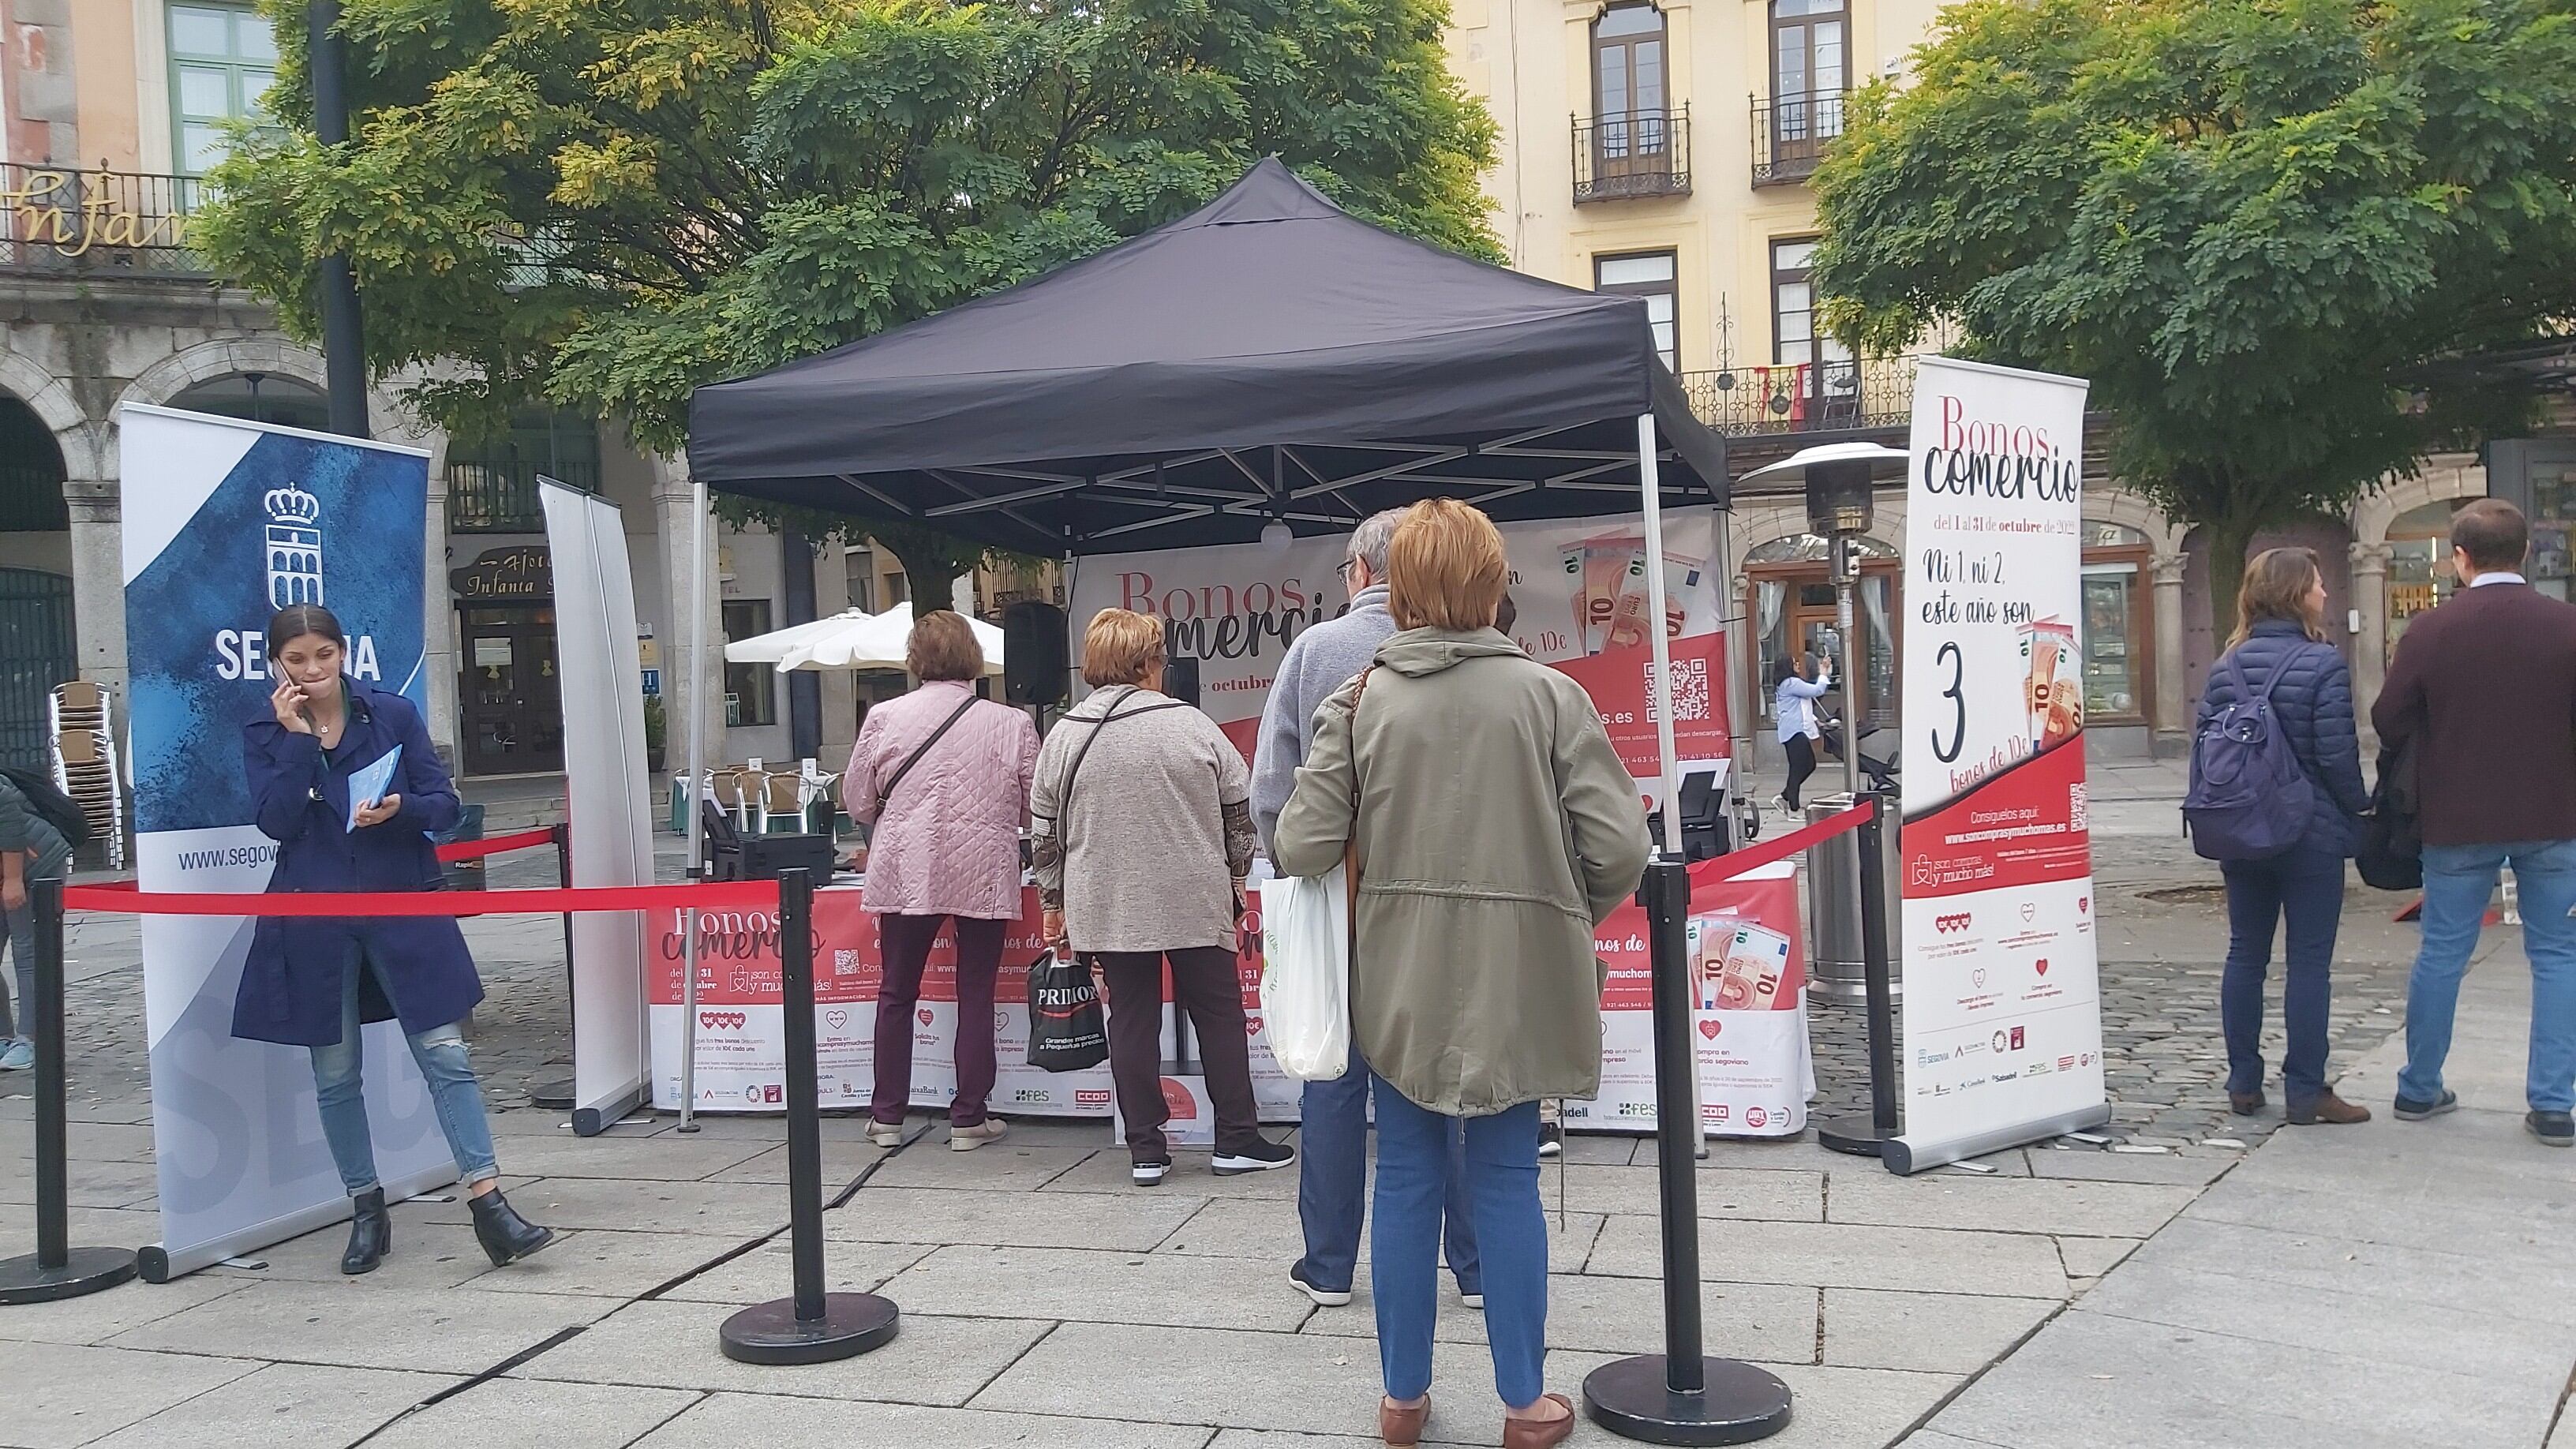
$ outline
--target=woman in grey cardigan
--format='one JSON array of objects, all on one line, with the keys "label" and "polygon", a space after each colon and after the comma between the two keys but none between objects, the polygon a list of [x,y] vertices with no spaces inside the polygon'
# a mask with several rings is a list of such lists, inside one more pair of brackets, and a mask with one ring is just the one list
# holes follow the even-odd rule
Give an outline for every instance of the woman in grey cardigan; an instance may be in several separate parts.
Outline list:
[{"label": "woman in grey cardigan", "polygon": [[1235,945],[1241,886],[1255,852],[1247,767],[1240,753],[1204,713],[1160,694],[1165,660],[1161,626],[1149,616],[1114,608],[1099,612],[1086,630],[1082,674],[1095,691],[1058,722],[1040,749],[1031,794],[1033,858],[1044,910],[1044,936],[1059,952],[1079,954],[1104,981],[1112,1073],[1137,1186],[1157,1185],[1171,1166],[1160,1070],[1163,967],[1168,960],[1174,998],[1192,1020],[1217,1125],[1213,1171],[1225,1176],[1289,1165],[1296,1154],[1259,1134]]},{"label": "woman in grey cardigan", "polygon": [[1537,1179],[1540,1099],[1597,1095],[1603,972],[1592,951],[1594,927],[1635,890],[1649,853],[1640,793],[1606,736],[1593,705],[1572,678],[1533,661],[1491,626],[1508,575],[1500,537],[1484,514],[1450,499],[1416,504],[1389,546],[1390,608],[1399,630],[1378,649],[1372,668],[1330,698],[1273,839],[1275,865],[1290,876],[1321,876],[1355,847],[1359,880],[1350,994],[1354,1043],[1374,1074],[1379,1150],[1373,1218],[1372,1275],[1385,1390],[1380,1428],[1388,1445],[1415,1444],[1428,1417],[1438,1250],[1450,1131],[1464,1118],[1464,1170],[1481,1252],[1486,1321],[1507,1449],[1544,1449],[1571,1433],[1571,1402],[1543,1391],[1547,1250]]}]

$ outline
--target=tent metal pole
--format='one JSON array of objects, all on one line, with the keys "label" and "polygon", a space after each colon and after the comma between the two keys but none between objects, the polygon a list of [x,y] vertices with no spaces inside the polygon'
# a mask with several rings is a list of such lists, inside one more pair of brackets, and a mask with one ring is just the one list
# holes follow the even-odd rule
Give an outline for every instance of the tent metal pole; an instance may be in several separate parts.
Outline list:
[{"label": "tent metal pole", "polygon": [[1649,630],[1653,668],[1647,703],[1655,719],[1660,776],[1657,793],[1663,827],[1663,849],[1678,858],[1681,852],[1675,741],[1670,706],[1670,664],[1667,632],[1662,623],[1667,617],[1656,420],[1650,410],[1638,418],[1638,443],[1647,566],[1648,618],[1655,623]]},{"label": "tent metal pole", "polygon": [[[692,472],[691,644],[688,662],[688,779],[683,821],[687,842],[687,877],[694,884],[702,879],[704,831],[701,820],[701,792],[705,777],[704,742],[704,656],[707,646],[707,520],[710,509],[706,483]],[[694,903],[681,913],[684,931],[682,1000],[680,1132],[696,1132],[694,1074],[698,976],[697,971],[700,931]]]}]

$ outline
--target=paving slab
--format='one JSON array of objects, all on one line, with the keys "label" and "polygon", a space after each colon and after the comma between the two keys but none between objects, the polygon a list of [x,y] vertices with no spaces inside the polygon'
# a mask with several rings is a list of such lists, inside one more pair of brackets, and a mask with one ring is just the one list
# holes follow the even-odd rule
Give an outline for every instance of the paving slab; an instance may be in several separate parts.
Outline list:
[{"label": "paving slab", "polygon": [[2097,1279],[2127,1258],[2139,1244],[2135,1239],[2064,1236],[2057,1239],[2062,1262],[2071,1279]]},{"label": "paving slab", "polygon": [[[532,1182],[514,1182],[505,1175],[502,1188],[525,1217],[550,1227],[752,1236],[785,1226],[791,1212],[784,1187],[762,1184],[707,1182],[656,1182],[630,1179],[561,1177]],[[452,1223],[470,1222],[470,1211],[460,1195],[456,1201],[431,1208],[431,1220]]]},{"label": "paving slab", "polygon": [[2547,1254],[2536,1254],[2514,1266],[2463,1255],[2345,1238],[2328,1231],[2290,1233],[2184,1216],[2131,1256],[2133,1262],[2151,1262],[2238,1276],[2251,1281],[2339,1290],[2394,1304],[2418,1304],[2561,1325],[2576,1324],[2576,1296]]},{"label": "paving slab", "polygon": [[[76,1158],[67,1162],[66,1203],[71,1206],[107,1209],[125,1208],[152,1200],[157,1194],[156,1168],[149,1162],[108,1161]],[[0,1203],[27,1205],[35,1202],[35,1178],[33,1157],[21,1155],[13,1159],[0,1159]]]},{"label": "paving slab", "polygon": [[[1622,1355],[1663,1351],[1663,1309],[1660,1281],[1558,1273],[1550,1275],[1547,1338],[1551,1350]],[[1703,1329],[1707,1353],[1768,1363],[1805,1363],[1813,1360],[1817,1321],[1817,1290],[1789,1285],[1709,1283],[1702,1286]],[[1350,1306],[1316,1311],[1303,1327],[1305,1333],[1375,1339],[1374,1305],[1364,1278]],[[1445,1276],[1434,1329],[1437,1342],[1485,1343],[1485,1314],[1465,1307],[1447,1287]]]},{"label": "paving slab", "polygon": [[90,1442],[260,1369],[260,1363],[240,1359],[49,1343],[13,1343],[0,1356],[7,1370],[0,1373],[0,1433],[7,1443],[27,1449],[67,1449]]},{"label": "paving slab", "polygon": [[[1728,1168],[1697,1173],[1697,1212],[1702,1219],[1749,1219],[1810,1222],[1823,1220],[1825,1173],[1809,1170]],[[1658,1173],[1649,1167],[1576,1167],[1565,1173],[1565,1205],[1573,1211],[1654,1216],[1660,1212]],[[1552,1172],[1542,1168],[1542,1198],[1551,1211],[1558,1205]]]},{"label": "paving slab", "polygon": [[2158,1154],[2115,1153],[2089,1148],[2064,1149],[2036,1146],[2025,1151],[2032,1176],[2040,1178],[2162,1184],[2201,1187],[2219,1178],[2242,1163],[2244,1155]]},{"label": "paving slab", "polygon": [[[1257,1259],[1276,1264],[1280,1273],[1304,1254],[1303,1234],[1293,1205],[1218,1199],[1207,1203],[1162,1245],[1162,1252]],[[1574,1271],[1581,1267],[1603,1219],[1599,1214],[1576,1212],[1560,1216],[1548,1200],[1546,1221],[1551,1271]],[[1359,1250],[1362,1262],[1369,1256],[1368,1234],[1364,1227]]]},{"label": "paving slab", "polygon": [[630,1300],[704,1265],[742,1246],[743,1238],[729,1235],[664,1233],[588,1229],[565,1232],[540,1254],[502,1269],[488,1269],[467,1279],[462,1286],[477,1291],[579,1294]]},{"label": "paving slab", "polygon": [[636,1442],[635,1449],[820,1449],[1045,1449],[1198,1449],[1208,1438],[1207,1429],[900,1405],[875,1405],[856,1413],[845,1402],[724,1392],[709,1397]]},{"label": "paving slab", "polygon": [[[98,1343],[126,1331],[149,1324],[237,1290],[243,1285],[235,1279],[199,1274],[156,1286],[136,1281],[102,1293],[48,1303],[13,1306],[0,1310],[0,1341],[43,1341],[70,1344]],[[0,1365],[10,1362],[8,1350],[0,1349]]]},{"label": "paving slab", "polygon": [[623,1449],[705,1397],[699,1391],[620,1385],[593,1385],[500,1378],[479,1383],[464,1393],[399,1419],[366,1443],[370,1449]]},{"label": "paving slab", "polygon": [[987,1316],[1294,1332],[1317,1309],[1280,1274],[1272,1281],[1252,1281],[1237,1261],[1181,1254],[1129,1253],[1066,1249],[953,1246],[938,1249],[891,1281],[883,1291],[909,1313],[960,1316]]},{"label": "paving slab", "polygon": [[[661,1300],[720,1303],[738,1307],[790,1296],[793,1290],[792,1243],[783,1237],[666,1290]],[[826,1292],[873,1292],[935,1249],[932,1245],[827,1242],[824,1263]]]},{"label": "paving slab", "polygon": [[2169,1265],[2149,1258],[2105,1279],[2084,1301],[2087,1311],[2217,1334],[2239,1335],[2320,1352],[2374,1360],[2409,1376],[2419,1368],[2493,1380],[2516,1394],[2546,1398],[2564,1389],[2576,1359],[2576,1326],[2537,1323],[2486,1312],[2416,1304],[2401,1315],[2389,1313],[2387,1303],[2331,1288],[2250,1281],[2241,1276]]},{"label": "paving slab", "polygon": [[1208,1444],[1208,1449],[1378,1449],[1382,1441],[1375,1437],[1358,1437],[1234,1429],[1224,1429]]},{"label": "paving slab", "polygon": [[[452,1287],[492,1271],[492,1264],[465,1223],[436,1220],[447,1204],[417,1201],[392,1205],[392,1249],[375,1270],[364,1277],[370,1290],[432,1290]],[[249,1251],[244,1256],[268,1265],[260,1270],[213,1265],[192,1276],[271,1283],[290,1279],[322,1284],[345,1284],[353,1281],[338,1268],[350,1232],[345,1218],[285,1241]]]},{"label": "paving slab", "polygon": [[2156,1231],[2193,1200],[2199,1190],[2182,1186],[1998,1177],[1938,1173],[1902,1178],[1866,1168],[1832,1174],[1826,1216],[1831,1222],[1943,1228],[1969,1228],[2089,1236],[2142,1238]]},{"label": "paving slab", "polygon": [[[1732,1222],[1702,1226],[1701,1272],[1707,1279],[2063,1299],[2070,1290],[2054,1241],[2043,1236],[1835,1223]],[[1616,1217],[1606,1220],[1585,1272],[1655,1278],[1661,1273],[1659,1226],[1652,1218]]]},{"label": "paving slab", "polygon": [[[755,1149],[736,1163],[707,1175],[707,1182],[782,1185],[790,1180],[785,1147],[782,1141],[768,1140],[725,1139],[731,1146]],[[820,1178],[827,1199],[865,1170],[890,1156],[889,1151],[857,1138],[825,1139],[820,1143]],[[940,1150],[936,1142],[924,1142],[906,1150],[903,1156]]]},{"label": "paving slab", "polygon": [[1136,1190],[1121,1194],[1050,1194],[1042,1201],[1020,1192],[984,1192],[955,1189],[880,1188],[871,1183],[842,1208],[824,1215],[826,1237],[834,1241],[1049,1247],[1087,1247],[1120,1251],[1144,1251],[1163,1243],[1206,1203],[1203,1198]]},{"label": "paving slab", "polygon": [[96,1441],[91,1449],[342,1449],[429,1396],[464,1381],[456,1376],[296,1364],[271,1364]]},{"label": "paving slab", "polygon": [[1828,1365],[1911,1370],[1958,1375],[1974,1373],[2002,1355],[2058,1310],[2058,1305],[2043,1299],[1830,1288],[1821,1290],[1823,1361]]},{"label": "paving slab", "polygon": [[[2294,1233],[2320,1232],[2354,1241],[2477,1256],[2490,1261],[2520,1258],[2546,1260],[2576,1237],[2576,1191],[2547,1191],[2526,1184],[2517,1192],[2475,1192],[2416,1179],[2406,1184],[2390,1183],[2365,1192],[2295,1188],[2275,1183],[2231,1180],[2214,1185],[2194,1209],[2196,1219]],[[2570,1176],[2576,1178],[2576,1164],[2568,1164]]]},{"label": "paving slab", "polygon": [[370,1275],[329,1284],[294,1281],[260,1282],[115,1337],[113,1346],[206,1354],[251,1353],[275,1361],[465,1374],[482,1371],[568,1327],[592,1322],[616,1306],[602,1299],[569,1295],[475,1293],[397,1287],[373,1282]]},{"label": "paving slab", "polygon": [[[1300,1172],[1295,1166],[1218,1178],[1210,1169],[1210,1154],[1204,1150],[1175,1149],[1174,1164],[1159,1191],[1213,1197],[1292,1202],[1297,1195]],[[1049,1183],[1048,1190],[1098,1193],[1135,1191],[1130,1182],[1130,1160],[1123,1145],[1102,1150]],[[1374,1180],[1374,1158],[1368,1170],[1370,1182]]]},{"label": "paving slab", "polygon": [[[1963,1381],[1956,1376],[1905,1371],[1795,1365],[1770,1367],[1793,1391],[1793,1420],[1788,1430],[1764,1443],[1777,1449],[1859,1449],[1889,1444]],[[1609,1447],[1625,1442],[1592,1429],[1597,1437],[1586,1442]]]},{"label": "paving slab", "polygon": [[563,1132],[496,1140],[497,1155],[506,1173],[519,1176],[551,1178],[637,1178],[661,1181],[701,1180],[777,1149],[760,1142],[662,1133],[610,1133],[585,1139]]},{"label": "paving slab", "polygon": [[952,1406],[962,1404],[1048,1332],[1048,1323],[996,1318],[944,1318],[906,1312],[896,1339],[871,1353],[834,1363],[793,1367],[747,1365],[722,1357],[718,1339],[720,1324],[736,1310],[732,1305],[663,1301],[635,1303],[512,1371],[515,1377],[588,1383],[630,1384]]},{"label": "paving slab", "polygon": [[1928,1426],[2017,1449],[2094,1449],[2110,1443],[2218,1449],[2311,1449],[2320,1443],[2374,1449],[2440,1444],[2450,1449],[2539,1444],[2548,1424],[2548,1402],[2515,1403],[2497,1394],[2493,1382],[2422,1368],[2398,1378],[2373,1360],[2112,1317],[2078,1305],[1971,1387]]}]

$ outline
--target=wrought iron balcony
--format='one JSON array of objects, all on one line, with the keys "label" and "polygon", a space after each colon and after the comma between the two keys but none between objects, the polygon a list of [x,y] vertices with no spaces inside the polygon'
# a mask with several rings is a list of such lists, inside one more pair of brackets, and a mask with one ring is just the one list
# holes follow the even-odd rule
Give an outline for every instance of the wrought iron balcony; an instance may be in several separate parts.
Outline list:
[{"label": "wrought iron balcony", "polygon": [[1903,428],[1910,424],[1916,359],[1909,355],[1794,364],[1774,364],[1682,373],[1680,378],[1699,417],[1720,433],[1736,437]]},{"label": "wrought iron balcony", "polygon": [[118,271],[169,276],[204,276],[208,268],[187,246],[187,227],[202,182],[192,177],[10,163],[0,165],[0,271],[53,273]]},{"label": "wrought iron balcony", "polygon": [[1756,97],[1751,100],[1752,186],[1757,187],[1799,183],[1814,174],[1827,145],[1844,132],[1847,93],[1838,91],[1791,93],[1769,98]]},{"label": "wrought iron balcony", "polygon": [[1573,198],[1576,204],[1631,198],[1686,196],[1691,190],[1688,105],[1679,109],[1619,113],[1573,120],[1574,183]]}]

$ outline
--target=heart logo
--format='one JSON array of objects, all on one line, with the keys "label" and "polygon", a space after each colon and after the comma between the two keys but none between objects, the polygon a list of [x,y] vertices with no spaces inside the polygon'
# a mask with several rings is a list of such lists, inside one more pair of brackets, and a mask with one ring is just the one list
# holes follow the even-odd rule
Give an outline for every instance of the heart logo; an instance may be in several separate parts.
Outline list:
[{"label": "heart logo", "polygon": [[2089,896],[2079,897],[2077,904],[2080,913],[2085,913],[2089,911]]},{"label": "heart logo", "polygon": [[2020,908],[2020,916],[2025,924],[2032,922],[2035,916],[2035,903],[2025,902]]},{"label": "heart logo", "polygon": [[1975,968],[1972,972],[1972,984],[1981,989],[1986,983],[1987,975],[1985,968]]},{"label": "heart logo", "polygon": [[836,1031],[844,1028],[848,1021],[848,1014],[844,1009],[834,1008],[826,1012],[826,1023]]},{"label": "heart logo", "polygon": [[1704,1019],[1699,1024],[1699,1030],[1703,1037],[1712,1040],[1716,1039],[1721,1031],[1721,1024],[1713,1019]]},{"label": "heart logo", "polygon": [[1246,1022],[1247,1037],[1259,1035],[1263,1028],[1263,1020],[1258,1017],[1247,1017]]},{"label": "heart logo", "polygon": [[918,1010],[917,1018],[921,1025],[927,1027],[933,1023],[934,1015],[930,1009],[925,1007]]},{"label": "heart logo", "polygon": [[2049,972],[2049,962],[2044,958],[2040,958],[2035,963],[2037,973],[2043,977]]}]

